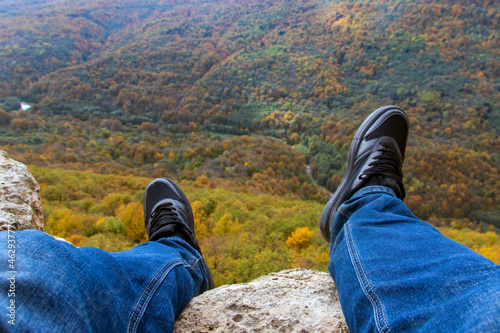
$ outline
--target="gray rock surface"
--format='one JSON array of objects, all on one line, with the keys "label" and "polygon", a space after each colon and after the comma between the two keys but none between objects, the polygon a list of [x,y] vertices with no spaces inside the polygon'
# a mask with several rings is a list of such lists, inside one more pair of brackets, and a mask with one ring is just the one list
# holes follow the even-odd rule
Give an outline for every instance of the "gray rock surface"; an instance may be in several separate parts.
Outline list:
[{"label": "gray rock surface", "polygon": [[349,332],[340,305],[336,287],[330,275],[326,273],[303,269],[292,269],[266,275],[248,283],[231,285],[225,285],[209,291],[193,299],[177,319],[175,323],[174,332],[323,332]]},{"label": "gray rock surface", "polygon": [[14,160],[10,159],[5,151],[0,150],[0,230],[7,230],[10,223],[12,230],[37,229],[43,231],[44,224],[42,208],[40,198],[40,188],[27,167],[23,164]]}]

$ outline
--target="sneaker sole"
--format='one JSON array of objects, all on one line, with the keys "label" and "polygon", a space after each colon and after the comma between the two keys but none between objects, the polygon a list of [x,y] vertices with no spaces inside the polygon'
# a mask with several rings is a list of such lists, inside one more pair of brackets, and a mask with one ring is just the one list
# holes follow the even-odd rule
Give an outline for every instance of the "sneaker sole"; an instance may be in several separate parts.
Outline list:
[{"label": "sneaker sole", "polygon": [[331,224],[334,213],[345,200],[350,193],[344,190],[349,185],[347,181],[351,179],[351,174],[362,139],[372,126],[378,127],[377,123],[381,123],[394,114],[402,114],[407,120],[407,115],[399,108],[393,105],[389,105],[380,108],[374,111],[365,119],[356,132],[352,142],[350,148],[346,170],[343,178],[337,189],[325,206],[325,207],[320,218],[320,229],[323,236],[330,243]]}]

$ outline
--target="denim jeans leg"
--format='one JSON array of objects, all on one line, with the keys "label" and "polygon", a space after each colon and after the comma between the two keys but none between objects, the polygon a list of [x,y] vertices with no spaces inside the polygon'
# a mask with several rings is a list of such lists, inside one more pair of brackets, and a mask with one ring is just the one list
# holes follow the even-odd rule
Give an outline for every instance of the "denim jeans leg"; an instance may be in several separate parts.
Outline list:
[{"label": "denim jeans leg", "polygon": [[[15,277],[15,297],[9,297],[7,292],[11,285],[7,252],[7,232],[0,232],[0,308],[1,314],[0,331],[59,332],[159,332],[172,331],[174,320],[193,297],[208,289],[205,269],[200,254],[180,238],[172,237],[142,244],[128,251],[112,253],[89,247],[77,248],[68,243],[60,241],[40,231],[28,230],[15,233],[16,240]],[[15,302],[15,325],[9,324],[6,310],[13,298]]]},{"label": "denim jeans leg", "polygon": [[500,266],[464,246],[446,238],[433,227],[415,217],[391,189],[379,186],[368,186],[359,191],[341,206],[335,216],[332,228],[329,270],[337,286],[342,307],[348,325],[353,332],[404,332],[408,331],[431,332],[500,332]]}]

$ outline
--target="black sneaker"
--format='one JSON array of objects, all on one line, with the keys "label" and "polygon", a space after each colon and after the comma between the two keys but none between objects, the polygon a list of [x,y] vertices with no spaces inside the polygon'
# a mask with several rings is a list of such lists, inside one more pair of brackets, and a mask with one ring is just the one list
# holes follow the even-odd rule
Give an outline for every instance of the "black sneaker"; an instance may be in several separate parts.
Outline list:
[{"label": "black sneaker", "polygon": [[370,185],[381,185],[393,189],[399,199],[403,199],[406,195],[402,180],[402,165],[404,158],[409,126],[408,116],[399,108],[391,105],[382,107],[371,113],[361,125],[355,135],[350,148],[347,167],[342,181],[323,210],[320,220],[320,229],[324,238],[329,242],[333,218],[341,204],[347,200],[362,187]]},{"label": "black sneaker", "polygon": [[[195,236],[194,221],[192,209],[189,201],[180,187],[171,180],[166,178],[157,178],[151,182],[145,190],[144,203],[144,214],[146,231],[150,241],[156,241],[164,237],[177,236],[186,241],[192,246],[201,254],[201,250]],[[205,261],[204,262],[209,283],[209,289],[214,289],[214,282],[212,274]]]}]

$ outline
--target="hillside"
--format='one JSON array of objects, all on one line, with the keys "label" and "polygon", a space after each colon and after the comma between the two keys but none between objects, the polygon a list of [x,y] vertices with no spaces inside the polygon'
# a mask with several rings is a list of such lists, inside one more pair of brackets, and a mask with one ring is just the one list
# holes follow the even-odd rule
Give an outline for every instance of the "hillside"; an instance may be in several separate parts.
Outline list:
[{"label": "hillside", "polygon": [[[351,137],[365,116],[382,104],[395,104],[406,110],[412,123],[405,166],[406,204],[420,217],[446,229],[447,236],[466,239],[470,232],[498,231],[500,227],[500,154],[500,87],[499,36],[500,8],[495,1],[402,1],[330,1],[202,0],[180,1],[169,0],[117,1],[103,0],[72,1],[4,0],[0,6],[0,144],[12,157],[29,165],[41,180],[46,219],[61,220],[56,213],[86,217],[63,231],[77,243],[98,234],[109,235],[109,230],[81,233],[102,218],[114,218],[104,224],[122,236],[118,207],[140,201],[140,195],[115,198],[94,208],[106,195],[94,195],[91,190],[96,179],[89,174],[103,174],[117,182],[124,177],[138,179],[133,191],[143,189],[152,177],[167,176],[199,188],[191,194],[202,193],[209,197],[221,191],[243,203],[262,197],[286,207],[280,200],[312,210],[308,221],[288,223],[268,245],[269,255],[278,255],[292,231],[304,227],[314,229],[323,204],[341,180]],[[227,215],[221,211],[207,226],[207,239],[215,238],[214,228],[217,221],[242,221],[239,202],[226,202]],[[321,243],[318,230],[311,239],[315,254],[306,256],[311,263],[328,251]],[[239,236],[213,240],[229,249]],[[494,244],[479,236],[471,247]],[[490,248],[490,258],[500,258],[500,248]],[[17,111],[22,100],[32,106],[28,111]],[[248,281],[237,276],[232,280],[226,276],[219,281]],[[44,181],[55,167],[59,173]],[[129,246],[140,240],[127,236]],[[211,204],[200,199],[205,212]],[[61,176],[73,171],[75,177]],[[306,173],[309,164],[313,179]]]}]

